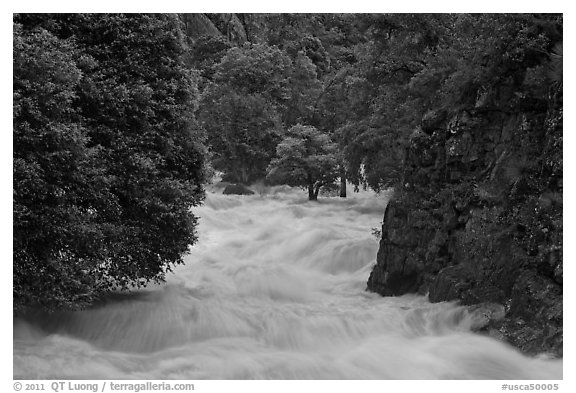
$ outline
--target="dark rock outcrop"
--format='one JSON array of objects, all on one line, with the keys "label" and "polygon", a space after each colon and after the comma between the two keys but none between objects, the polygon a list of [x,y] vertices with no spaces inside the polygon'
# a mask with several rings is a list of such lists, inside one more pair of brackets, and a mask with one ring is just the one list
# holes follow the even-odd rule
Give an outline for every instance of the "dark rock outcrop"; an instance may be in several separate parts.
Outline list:
[{"label": "dark rock outcrop", "polygon": [[182,21],[184,22],[185,31],[187,36],[193,38],[199,37],[204,35],[213,36],[221,36],[222,34],[215,25],[212,21],[206,14],[198,13],[192,14],[181,14]]},{"label": "dark rock outcrop", "polygon": [[181,14],[181,18],[184,24],[186,35],[191,38],[195,39],[202,36],[225,37],[231,42],[241,44],[247,41],[247,35],[245,27],[237,14],[230,13],[210,14],[195,13],[193,14]]},{"label": "dark rock outcrop", "polygon": [[225,187],[223,191],[223,194],[228,195],[232,194],[237,195],[253,195],[255,191],[253,191],[244,185],[242,184],[230,184]]},{"label": "dark rock outcrop", "polygon": [[[473,110],[466,110],[449,116],[444,112],[428,113],[411,137],[405,153],[403,181],[386,209],[377,261],[368,281],[368,289],[386,296],[414,293],[428,294],[431,302],[459,300],[464,305],[492,304],[498,311],[498,318],[489,318],[478,328],[493,336],[503,338],[528,353],[550,352],[562,357],[562,117],[562,97],[552,91],[548,98],[536,106],[526,107],[520,102],[514,103],[515,111],[494,108],[510,108],[515,97],[511,88],[503,88],[489,99],[483,98]],[[487,101],[491,103],[491,108],[484,107]]]}]

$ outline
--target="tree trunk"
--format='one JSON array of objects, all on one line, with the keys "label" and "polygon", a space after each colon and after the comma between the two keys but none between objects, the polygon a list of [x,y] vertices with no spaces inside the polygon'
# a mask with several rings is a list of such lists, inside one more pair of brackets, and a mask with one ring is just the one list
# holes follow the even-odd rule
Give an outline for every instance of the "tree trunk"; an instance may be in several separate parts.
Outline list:
[{"label": "tree trunk", "polygon": [[342,198],[346,198],[347,197],[346,188],[346,179],[345,175],[342,175],[340,179],[340,195],[338,195]]},{"label": "tree trunk", "polygon": [[248,172],[245,166],[243,164],[240,169],[241,173],[241,180],[242,184],[243,184],[247,185],[248,183],[249,178],[248,177]]},{"label": "tree trunk", "polygon": [[314,192],[314,200],[318,200],[317,199],[321,185],[316,185]]},{"label": "tree trunk", "polygon": [[314,186],[313,184],[309,184],[308,187],[309,199],[310,201],[315,200],[317,200],[317,194],[315,193]]}]

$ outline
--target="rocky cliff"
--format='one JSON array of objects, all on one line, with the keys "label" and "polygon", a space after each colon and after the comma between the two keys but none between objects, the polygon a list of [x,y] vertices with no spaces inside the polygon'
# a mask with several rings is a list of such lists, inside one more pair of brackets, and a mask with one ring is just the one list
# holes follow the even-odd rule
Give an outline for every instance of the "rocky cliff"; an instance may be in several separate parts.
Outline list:
[{"label": "rocky cliff", "polygon": [[490,322],[480,327],[488,333],[508,341],[528,353],[550,352],[562,357],[562,285],[562,92],[558,86],[553,87],[539,99],[529,99],[512,86],[502,85],[479,97],[474,108],[449,114],[444,111],[428,112],[412,135],[406,149],[403,181],[386,209],[377,261],[368,281],[368,289],[386,296],[414,293],[428,294],[431,302],[456,300],[465,305],[475,305],[476,311],[487,312]]},{"label": "rocky cliff", "polygon": [[247,34],[244,22],[245,15],[239,14],[207,14],[198,13],[194,14],[180,14],[180,17],[184,23],[186,34],[190,38],[195,39],[202,36],[207,36],[224,37],[231,42],[242,44],[247,40]]}]

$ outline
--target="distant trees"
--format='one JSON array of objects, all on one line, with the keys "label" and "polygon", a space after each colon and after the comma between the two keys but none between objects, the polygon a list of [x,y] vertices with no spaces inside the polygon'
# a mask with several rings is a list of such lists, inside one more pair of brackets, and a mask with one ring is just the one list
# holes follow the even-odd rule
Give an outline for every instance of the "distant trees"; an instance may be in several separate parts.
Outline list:
[{"label": "distant trees", "polygon": [[182,261],[182,256],[196,239],[196,217],[188,210],[203,199],[205,149],[203,145],[204,137],[192,114],[198,102],[194,75],[185,67],[182,58],[184,51],[178,19],[171,15],[85,15],[81,14],[35,15],[20,14],[14,16],[13,69],[14,181],[13,185],[14,231],[14,307],[75,308],[87,305],[109,290],[144,285],[151,280],[162,280],[166,271]]},{"label": "distant trees", "polygon": [[214,168],[224,172],[228,181],[247,183],[264,178],[266,168],[275,151],[276,146],[279,140],[278,131],[281,127],[281,110],[289,98],[288,76],[291,64],[290,59],[277,48],[264,45],[255,45],[251,47],[230,49],[215,68],[213,83],[209,85],[203,93],[198,113],[201,123],[207,132]]},{"label": "distant trees", "polygon": [[284,123],[288,127],[300,123],[310,124],[314,120],[317,100],[321,92],[321,83],[318,79],[317,74],[317,68],[309,57],[308,57],[301,51],[296,56],[291,65],[288,82],[289,82],[289,98],[286,103],[282,118]]},{"label": "distant trees", "polygon": [[[271,128],[278,144],[277,130],[286,129],[298,123],[311,125],[330,136],[339,146],[342,175],[354,184],[368,186],[376,190],[401,184],[404,151],[411,134],[424,122],[464,110],[473,110],[478,97],[498,94],[501,85],[525,85],[526,94],[521,105],[544,105],[542,91],[552,69],[543,64],[561,38],[558,32],[562,16],[538,14],[258,14],[239,17],[250,32],[246,41],[228,44],[243,46],[230,49],[223,58],[223,37],[199,38],[197,46],[203,75],[210,75],[218,67],[223,78],[212,78],[215,85],[228,85],[215,95],[237,94],[234,103],[258,102],[258,107],[265,108],[270,121],[257,132],[266,135]],[[244,129],[255,130],[256,123],[244,128],[242,119],[215,127],[209,125],[217,116],[221,107],[230,112],[230,103],[220,103],[211,98],[220,87],[213,86],[201,108],[208,108],[206,122],[214,158],[234,156],[234,152],[220,151],[222,144],[211,143],[222,138],[223,130],[234,130],[242,141]],[[263,52],[274,53],[285,60],[285,68],[272,70]],[[257,160],[263,164],[272,158],[275,149],[255,147],[256,151],[267,152]],[[283,94],[273,97],[268,94],[280,85]],[[261,101],[255,101],[247,96],[261,91]],[[235,104],[239,112],[250,113],[247,109]],[[207,42],[215,42],[214,49],[208,49]]]},{"label": "distant trees", "polygon": [[317,200],[319,192],[322,187],[334,187],[334,183],[339,175],[337,154],[338,150],[337,145],[331,141],[327,135],[320,132],[315,127],[298,124],[290,128],[276,149],[276,156],[269,165],[267,179],[272,183],[278,183],[301,187],[308,190],[309,200]]},{"label": "distant trees", "polygon": [[[337,129],[352,120],[369,109],[360,95],[365,84],[357,83],[352,71],[358,59],[354,46],[363,41],[356,22],[359,18],[349,15],[303,15],[284,14],[250,16],[239,20],[249,21],[249,25],[258,25],[257,34],[248,34],[250,42],[237,43],[228,42],[232,47],[227,50],[224,35],[215,37],[212,31],[193,40],[189,57],[202,75],[210,81],[203,92],[198,115],[207,133],[214,168],[223,172],[225,180],[248,183],[263,178],[266,167],[274,156],[283,130],[297,124],[313,125],[339,144],[340,151],[344,148],[343,139]],[[341,196],[345,196],[348,164],[340,154]],[[351,88],[349,81],[355,82]],[[354,182],[358,176],[352,176]]]},{"label": "distant trees", "polygon": [[190,48],[185,55],[185,62],[192,68],[198,70],[201,76],[200,87],[202,89],[206,86],[208,82],[213,81],[216,67],[232,46],[224,37],[204,35],[191,43]]}]

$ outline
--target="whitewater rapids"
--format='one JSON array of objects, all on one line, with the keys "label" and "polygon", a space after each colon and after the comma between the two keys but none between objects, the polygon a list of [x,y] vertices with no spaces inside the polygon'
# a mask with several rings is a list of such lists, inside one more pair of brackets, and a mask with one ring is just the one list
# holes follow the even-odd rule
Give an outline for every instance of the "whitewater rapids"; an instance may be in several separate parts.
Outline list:
[{"label": "whitewater rapids", "polygon": [[134,294],[114,296],[105,304],[85,311],[60,313],[14,320],[13,374],[15,379],[422,379],[562,379],[562,361],[523,355],[513,348],[494,339],[471,332],[473,319],[464,308],[451,303],[431,304],[422,296],[387,298],[364,291],[379,245],[371,230],[380,226],[388,195],[365,192],[349,194],[349,199],[322,198],[317,202],[308,202],[303,191],[277,187],[264,195],[230,196],[209,192],[204,205],[193,210],[200,217],[199,240],[186,258],[186,263],[168,274],[166,284],[156,285]]}]

